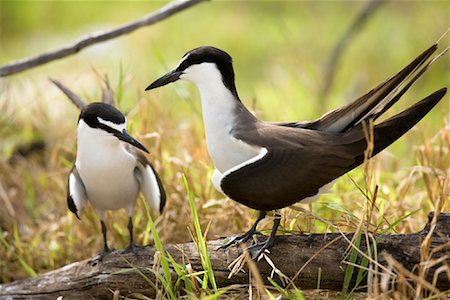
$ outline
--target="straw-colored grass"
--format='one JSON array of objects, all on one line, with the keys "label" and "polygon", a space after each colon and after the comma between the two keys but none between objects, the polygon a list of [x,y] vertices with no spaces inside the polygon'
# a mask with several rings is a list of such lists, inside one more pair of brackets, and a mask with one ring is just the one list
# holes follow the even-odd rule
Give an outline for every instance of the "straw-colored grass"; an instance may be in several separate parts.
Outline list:
[{"label": "straw-colored grass", "polygon": [[[156,243],[150,229],[155,225],[161,245],[196,240],[202,248],[201,231],[210,239],[247,230],[256,216],[255,212],[224,197],[211,186],[210,178],[213,168],[206,149],[197,90],[190,84],[179,83],[151,93],[142,92],[146,85],[173,66],[188,49],[204,44],[213,44],[229,51],[235,58],[238,89],[243,100],[260,118],[268,120],[290,120],[311,119],[366,91],[397,71],[437,39],[448,27],[447,6],[439,2],[427,5],[417,2],[387,3],[353,42],[341,62],[329,100],[321,107],[316,100],[321,88],[322,66],[341,33],[350,24],[341,17],[349,12],[355,16],[360,6],[327,2],[317,4],[300,2],[254,4],[234,2],[230,3],[208,3],[149,29],[111,43],[95,47],[79,56],[0,81],[0,282],[7,282],[41,273],[93,255],[101,249],[102,241],[99,223],[93,210],[89,209],[80,221],[66,209],[66,179],[76,154],[76,126],[78,111],[46,79],[50,76],[61,81],[88,101],[100,100],[102,74],[107,73],[114,88],[120,109],[128,113],[130,131],[150,149],[150,158],[164,181],[168,197],[165,213],[151,223],[142,200],[138,202],[134,217],[137,244]],[[361,238],[374,245],[372,233],[408,233],[422,230],[430,211],[450,211],[450,126],[449,99],[447,95],[430,114],[399,141],[367,163],[337,181],[330,194],[323,195],[317,203],[284,209],[279,234],[294,232],[358,232],[357,238],[351,242],[356,246]],[[410,273],[392,258],[386,271],[372,261],[381,254],[368,251],[362,267],[368,271],[368,294],[351,293],[354,287],[348,285],[343,292],[351,297],[394,298],[417,298],[424,295],[439,297],[439,292],[425,279],[432,261],[426,240],[422,246],[422,263],[416,273]],[[392,111],[397,112],[448,83],[448,54],[429,71]],[[53,45],[50,40],[43,44],[30,42],[29,53],[24,49],[25,38],[39,17],[37,13],[23,32],[13,20],[4,35],[10,42],[0,56],[3,62],[17,55],[34,54]],[[216,288],[205,257],[205,273],[194,275],[187,265],[176,269],[184,280],[180,284],[194,297],[214,297],[224,291]],[[252,284],[228,295],[297,298],[301,293],[296,287],[262,286],[257,274],[251,272]],[[107,214],[108,240],[116,248],[125,248],[128,241],[126,212],[119,211]],[[138,2],[135,8],[118,17],[111,14],[114,9],[99,4],[93,9],[104,13],[105,19],[115,24],[149,9]],[[355,266],[356,247],[348,247],[348,272],[362,277],[361,266]],[[72,27],[57,17],[54,35],[59,44],[70,39],[60,37]],[[79,12],[80,22],[88,22],[82,11],[87,4],[74,7],[67,3],[52,4]],[[169,283],[160,281],[164,297],[172,298]],[[17,12],[13,2],[2,3],[3,8]],[[326,291],[316,291],[306,297],[326,297]],[[261,223],[262,228],[270,228],[272,221],[268,218]],[[83,27],[72,38],[92,28]],[[227,31],[218,28],[230,20]],[[209,277],[200,283],[192,278],[203,278]],[[191,217],[194,208],[199,220]],[[396,286],[390,284],[393,279],[400,283]],[[38,9],[30,2],[29,10]],[[25,156],[16,154],[20,147]]]}]

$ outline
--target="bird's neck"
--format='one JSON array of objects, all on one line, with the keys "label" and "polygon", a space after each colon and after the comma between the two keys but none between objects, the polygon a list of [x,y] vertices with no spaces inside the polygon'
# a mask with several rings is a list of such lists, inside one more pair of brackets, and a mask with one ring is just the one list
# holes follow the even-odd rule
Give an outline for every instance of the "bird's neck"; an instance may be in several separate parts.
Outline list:
[{"label": "bird's neck", "polygon": [[216,168],[223,172],[253,156],[256,150],[236,139],[232,133],[238,124],[242,123],[242,120],[248,121],[245,123],[251,123],[257,120],[244,106],[240,100],[235,96],[238,94],[231,91],[220,82],[208,81],[207,84],[203,84],[197,85],[200,91],[201,100],[206,139],[208,150]]},{"label": "bird's neck", "polygon": [[110,168],[113,166],[120,168],[134,168],[134,160],[130,153],[125,149],[120,141],[115,137],[109,134],[106,134],[98,129],[89,128],[85,123],[80,123],[77,134],[77,156],[76,163],[78,168],[92,168],[90,167],[98,168],[99,166],[106,165]]}]

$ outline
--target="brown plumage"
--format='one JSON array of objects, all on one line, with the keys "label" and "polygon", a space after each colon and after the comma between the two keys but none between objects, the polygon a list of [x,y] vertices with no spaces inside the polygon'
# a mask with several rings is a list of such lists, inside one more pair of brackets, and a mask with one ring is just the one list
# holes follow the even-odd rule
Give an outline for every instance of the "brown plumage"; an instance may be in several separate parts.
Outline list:
[{"label": "brown plumage", "polygon": [[[448,48],[432,60],[428,60],[437,48],[437,43],[426,50],[398,73],[355,100],[326,114],[317,120],[301,122],[265,122],[257,119],[240,101],[235,85],[231,56],[219,49],[209,46],[193,49],[184,56],[177,68],[152,83],[146,90],[159,87],[179,79],[186,79],[195,83],[200,90],[208,148],[216,168],[213,182],[217,188],[232,199],[249,207],[260,211],[260,215],[250,230],[226,243],[223,247],[247,241],[256,231],[256,224],[265,217],[267,211],[283,208],[319,193],[319,189],[361,164],[365,158],[365,151],[368,147],[367,136],[373,134],[373,147],[370,157],[377,154],[395,141],[415,125],[442,99],[446,92],[446,88],[442,88],[403,111],[378,124],[372,124],[397,101],[429,67],[435,60],[446,52]],[[255,258],[273,244],[280,217],[277,212],[270,237],[266,242],[255,245],[249,248]]]}]

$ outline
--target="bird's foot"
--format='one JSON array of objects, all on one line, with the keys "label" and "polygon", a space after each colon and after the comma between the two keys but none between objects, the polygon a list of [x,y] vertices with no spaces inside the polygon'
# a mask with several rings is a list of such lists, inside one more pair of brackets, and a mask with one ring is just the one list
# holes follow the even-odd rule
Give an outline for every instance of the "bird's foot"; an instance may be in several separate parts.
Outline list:
[{"label": "bird's foot", "polygon": [[251,256],[253,260],[257,261],[258,260],[260,259],[260,256],[274,244],[275,238],[274,236],[270,236],[266,241],[255,244],[247,248],[247,250]]},{"label": "bird's foot", "polygon": [[253,235],[258,234],[260,235],[261,233],[255,230],[250,230],[246,232],[247,233],[237,235],[232,238],[227,242],[218,247],[217,250],[225,249],[231,246],[236,246],[249,240]]},{"label": "bird's foot", "polygon": [[110,248],[105,248],[104,250],[100,252],[87,263],[92,267],[96,266],[97,265],[103,261],[104,257],[113,251],[115,250]]},{"label": "bird's foot", "polygon": [[130,243],[128,247],[123,251],[123,253],[127,253],[131,252],[136,256],[138,256],[139,248],[136,244],[132,243]]}]

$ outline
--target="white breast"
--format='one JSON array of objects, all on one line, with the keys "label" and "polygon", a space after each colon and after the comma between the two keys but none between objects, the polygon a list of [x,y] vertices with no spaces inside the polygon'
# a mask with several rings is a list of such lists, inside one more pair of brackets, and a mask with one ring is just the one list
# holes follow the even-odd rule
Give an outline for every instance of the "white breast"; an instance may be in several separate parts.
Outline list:
[{"label": "white breast", "polygon": [[136,159],[129,153],[118,139],[97,129],[93,129],[80,120],[78,131],[78,146],[76,164],[77,169],[86,189],[87,196],[96,210],[100,214],[107,210],[113,210],[124,208],[130,212],[133,208],[139,192],[139,185],[133,173],[136,166]]},{"label": "white breast", "polygon": [[186,79],[195,83],[199,89],[202,103],[202,110],[208,151],[213,162],[216,168],[222,173],[233,167],[242,163],[255,156],[260,152],[260,148],[248,145],[242,141],[235,138],[230,134],[234,121],[234,112],[236,105],[236,100],[233,95],[223,84],[221,75],[214,64],[210,63],[204,63],[189,67],[188,72],[180,77]]},{"label": "white breast", "polygon": [[[214,101],[214,97],[208,97],[202,96],[203,108],[203,115],[206,139],[208,151],[215,166],[220,172],[224,172],[237,165],[253,157],[258,154],[258,147],[254,147],[247,144],[242,141],[235,138],[230,134],[233,125],[234,119],[230,111],[230,107],[218,106],[211,103],[211,101]],[[228,99],[230,103],[226,104],[233,104],[234,99]]]}]

